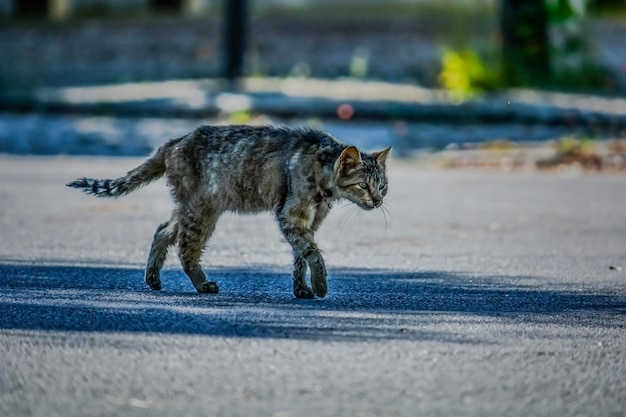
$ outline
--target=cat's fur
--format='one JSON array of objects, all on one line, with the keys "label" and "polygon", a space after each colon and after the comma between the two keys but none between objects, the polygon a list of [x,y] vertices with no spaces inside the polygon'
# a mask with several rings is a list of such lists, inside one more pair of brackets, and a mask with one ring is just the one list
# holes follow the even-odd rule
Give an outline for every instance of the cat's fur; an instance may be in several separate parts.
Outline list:
[{"label": "cat's fur", "polygon": [[[369,154],[358,151],[356,147],[343,144],[324,132],[308,129],[281,127],[226,126],[222,127],[204,126],[183,137],[169,141],[161,147],[143,164],[117,179],[101,180],[82,178],[66,185],[99,197],[120,197],[166,174],[176,206],[170,219],[157,228],[151,248],[145,275],[146,283],[154,290],[161,289],[160,271],[164,263],[169,247],[177,243],[182,266],[198,292],[218,293],[218,284],[207,280],[199,264],[200,257],[220,215],[226,211],[249,213],[272,210],[282,233],[294,250],[293,290],[297,298],[325,297],[327,290],[327,275],[324,261],[314,239],[314,234],[329,211],[334,200],[347,199],[367,210],[380,207],[387,192],[385,164],[390,148]],[[311,289],[306,282],[307,264],[311,273]]]}]

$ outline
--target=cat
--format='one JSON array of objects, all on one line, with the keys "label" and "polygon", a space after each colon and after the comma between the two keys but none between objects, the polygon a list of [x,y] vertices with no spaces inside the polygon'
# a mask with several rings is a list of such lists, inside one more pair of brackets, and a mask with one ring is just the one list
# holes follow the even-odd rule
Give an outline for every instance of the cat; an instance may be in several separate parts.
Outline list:
[{"label": "cat", "polygon": [[[98,197],[121,197],[166,174],[175,205],[171,218],[156,229],[145,272],[145,281],[153,291],[162,289],[160,273],[170,246],[178,244],[179,258],[185,272],[199,293],[218,293],[217,282],[208,281],[199,263],[200,257],[220,215],[224,212],[251,213],[272,210],[283,235],[293,249],[293,292],[296,298],[324,297],[327,293],[327,274],[324,260],[313,236],[336,200],[346,199],[366,210],[381,208],[388,189],[385,163],[392,147],[372,153],[363,153],[353,146],[345,145],[325,132],[307,128],[241,125],[237,126],[203,126],[180,138],[170,140],[158,149],[141,165],[119,178],[102,180],[81,178],[66,185]],[[307,265],[310,270],[311,288],[306,283]]]}]

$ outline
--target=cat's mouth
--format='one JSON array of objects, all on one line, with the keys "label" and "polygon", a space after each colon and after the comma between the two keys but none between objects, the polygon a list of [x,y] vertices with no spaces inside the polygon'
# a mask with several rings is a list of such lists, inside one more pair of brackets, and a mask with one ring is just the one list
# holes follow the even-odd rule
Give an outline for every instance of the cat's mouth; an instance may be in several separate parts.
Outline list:
[{"label": "cat's mouth", "polygon": [[358,205],[363,209],[368,210],[372,210],[378,208],[380,208],[383,204],[382,200],[374,202],[371,201],[358,203],[360,204]]},{"label": "cat's mouth", "polygon": [[372,200],[370,199],[366,200],[351,198],[351,196],[347,196],[348,201],[349,200],[359,207],[364,210],[373,210],[377,208],[379,208],[383,206],[383,200],[381,199],[376,199]]}]

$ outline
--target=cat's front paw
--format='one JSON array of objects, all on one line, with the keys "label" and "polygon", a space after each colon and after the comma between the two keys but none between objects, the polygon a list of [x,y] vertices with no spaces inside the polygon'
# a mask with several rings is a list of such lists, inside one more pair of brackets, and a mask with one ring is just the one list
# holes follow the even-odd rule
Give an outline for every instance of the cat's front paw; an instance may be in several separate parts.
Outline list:
[{"label": "cat's front paw", "polygon": [[160,278],[159,273],[155,274],[148,272],[145,277],[145,281],[149,286],[151,289],[156,291],[161,290],[162,287]]},{"label": "cat's front paw", "polygon": [[206,281],[208,282],[203,282],[201,285],[196,288],[199,293],[217,293],[219,292],[219,288],[216,282],[210,281]]},{"label": "cat's front paw", "polygon": [[322,277],[317,277],[312,279],[312,289],[315,295],[321,298],[325,297],[325,294],[326,296],[328,290],[327,285],[327,280],[325,275]]},{"label": "cat's front paw", "polygon": [[315,295],[311,289],[307,287],[301,287],[294,288],[294,294],[296,298],[305,299],[313,299]]},{"label": "cat's front paw", "polygon": [[311,284],[313,292],[317,297],[323,298],[327,293],[327,273],[324,261],[322,257],[318,253],[317,256],[309,262],[309,266],[311,271]]}]

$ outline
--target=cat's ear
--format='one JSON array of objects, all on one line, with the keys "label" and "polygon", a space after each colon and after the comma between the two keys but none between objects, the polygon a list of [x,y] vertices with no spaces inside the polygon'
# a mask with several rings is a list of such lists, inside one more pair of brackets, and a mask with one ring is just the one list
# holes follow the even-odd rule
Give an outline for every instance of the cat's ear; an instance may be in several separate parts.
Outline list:
[{"label": "cat's ear", "polygon": [[386,160],[392,148],[393,147],[389,147],[385,149],[384,150],[372,152],[372,156],[381,166],[385,168],[386,166]]},{"label": "cat's ear", "polygon": [[341,168],[346,167],[354,167],[362,163],[360,152],[355,146],[350,146],[344,149],[339,158],[339,165]]}]

